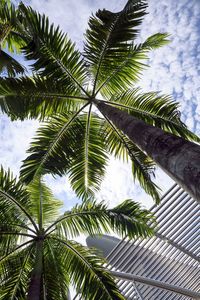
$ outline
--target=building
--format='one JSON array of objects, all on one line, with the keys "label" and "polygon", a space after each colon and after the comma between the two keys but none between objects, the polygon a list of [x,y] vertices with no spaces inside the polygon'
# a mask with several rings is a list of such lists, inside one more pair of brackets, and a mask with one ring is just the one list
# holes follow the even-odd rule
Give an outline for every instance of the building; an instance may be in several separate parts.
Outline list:
[{"label": "building", "polygon": [[[113,271],[121,272],[134,275],[135,280],[130,281],[119,279],[118,284],[119,288],[127,299],[144,300],[179,300],[200,299],[200,205],[178,186],[175,184],[162,198],[160,206],[153,206],[151,210],[157,216],[158,228],[154,237],[147,239],[143,239],[132,241],[126,239],[122,240],[105,235],[101,237],[97,236],[87,238],[87,242],[88,246],[94,246],[100,250],[103,256],[106,256],[108,260],[108,268]],[[154,285],[144,283],[145,279],[151,279]]]}]

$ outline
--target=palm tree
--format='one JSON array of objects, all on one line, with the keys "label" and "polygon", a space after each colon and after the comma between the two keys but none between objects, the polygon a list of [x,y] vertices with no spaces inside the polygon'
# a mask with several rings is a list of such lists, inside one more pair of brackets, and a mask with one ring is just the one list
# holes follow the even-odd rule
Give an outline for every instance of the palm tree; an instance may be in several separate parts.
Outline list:
[{"label": "palm tree", "polygon": [[20,22],[20,11],[15,9],[15,7],[11,4],[9,0],[1,0],[0,7],[0,72],[5,74],[9,76],[14,76],[19,74],[24,73],[25,69],[16,59],[7,53],[7,51],[3,51],[2,48],[8,49],[12,53],[20,53],[20,48],[24,45],[24,41],[22,38],[20,33],[16,29],[16,22]]},{"label": "palm tree", "polygon": [[[178,182],[185,185],[191,193],[192,188],[191,177],[199,172],[193,169],[187,159],[183,178],[179,178],[179,167],[177,172],[177,163],[174,168],[169,169],[167,163],[163,164],[166,158],[161,150],[164,146],[155,147],[152,154],[152,140],[148,139],[148,147],[144,148],[143,133],[149,130],[159,128],[158,133],[168,137],[160,128],[172,134],[169,136],[188,145],[184,148],[189,158],[193,147],[195,152],[200,148],[194,144],[188,143],[185,139],[200,141],[197,137],[187,129],[180,119],[178,106],[170,97],[160,95],[154,92],[143,93],[133,85],[138,79],[145,66],[144,61],[147,57],[148,52],[169,42],[165,33],[158,33],[139,44],[134,43],[138,33],[137,28],[145,14],[146,5],[145,1],[129,0],[122,11],[115,13],[105,10],[99,10],[89,20],[89,26],[85,35],[86,39],[83,54],[79,52],[69,38],[59,28],[49,23],[48,18],[21,4],[19,8],[21,15],[20,27],[16,21],[17,28],[22,32],[26,46],[22,48],[26,59],[32,62],[33,76],[17,78],[6,78],[0,80],[0,108],[14,119],[37,118],[46,122],[39,130],[28,151],[30,154],[25,160],[21,170],[21,179],[28,184],[36,175],[48,173],[60,175],[68,173],[71,184],[76,193],[84,199],[94,196],[95,191],[99,189],[108,160],[108,153],[126,160],[130,158],[132,162],[133,177],[138,179],[142,187],[158,202],[159,194],[156,186],[152,180],[153,168],[154,164],[150,156],[157,162]],[[139,129],[148,128],[139,133],[139,142],[130,132],[129,120],[139,122]],[[119,124],[118,120],[128,115],[124,111],[128,112],[130,118],[124,127]],[[186,167],[192,175],[189,179],[184,179]],[[169,153],[174,152],[174,142],[172,148],[168,147]],[[110,111],[114,111],[115,118],[111,117]],[[194,181],[196,191],[199,185]]]},{"label": "palm tree", "polygon": [[49,188],[44,184],[40,178],[35,178],[33,182],[28,186],[23,185],[20,181],[13,177],[10,171],[6,171],[1,168],[0,173],[0,275],[0,299],[27,299],[31,300],[52,299],[68,299],[69,283],[73,285],[82,295],[82,299],[114,299],[124,299],[115,285],[113,277],[102,265],[104,261],[95,255],[94,251],[85,247],[71,239],[82,233],[90,234],[114,231],[114,232],[131,237],[150,236],[153,232],[153,227],[150,228],[147,224],[152,217],[151,212],[141,209],[139,205],[130,200],[125,201],[113,209],[108,209],[105,203],[98,203],[94,201],[87,201],[83,204],[77,205],[70,211],[66,211],[63,215],[59,215],[62,202],[54,198]]}]

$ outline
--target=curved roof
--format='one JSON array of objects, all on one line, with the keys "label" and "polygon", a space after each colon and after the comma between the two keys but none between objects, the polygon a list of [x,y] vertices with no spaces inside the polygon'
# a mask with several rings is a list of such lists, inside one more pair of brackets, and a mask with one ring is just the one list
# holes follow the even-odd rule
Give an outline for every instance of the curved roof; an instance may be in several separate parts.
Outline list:
[{"label": "curved roof", "polygon": [[[111,252],[107,257],[110,269],[142,276],[185,288],[193,291],[200,292],[200,205],[178,186],[176,184],[162,197],[160,206],[153,206],[151,210],[156,215],[158,223],[158,229],[155,236],[151,238],[132,241],[125,239],[120,242]],[[118,280],[118,284],[122,292],[127,299],[146,300],[188,300],[192,298],[173,293],[168,291],[139,283]]]}]

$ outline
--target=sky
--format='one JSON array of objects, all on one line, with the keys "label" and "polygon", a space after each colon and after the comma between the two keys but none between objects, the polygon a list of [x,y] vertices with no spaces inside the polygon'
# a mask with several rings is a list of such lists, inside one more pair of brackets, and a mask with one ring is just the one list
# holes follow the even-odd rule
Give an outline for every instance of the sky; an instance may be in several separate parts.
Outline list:
[{"label": "sky", "polygon": [[[139,41],[143,41],[150,35],[160,32],[168,32],[172,43],[151,53],[148,60],[149,68],[144,73],[137,85],[141,87],[145,91],[161,91],[161,93],[173,95],[173,98],[180,103],[181,119],[186,123],[190,130],[200,134],[200,125],[199,121],[200,113],[200,102],[198,102],[200,91],[199,79],[200,67],[200,0],[194,0],[189,1],[185,0],[176,1],[172,0],[160,0],[159,2],[155,0],[149,0],[148,14],[145,18],[141,28],[141,33],[139,37]],[[56,24],[59,24],[63,30],[67,32],[69,37],[76,42],[78,48],[81,50],[83,45],[84,33],[86,29],[89,16],[100,8],[105,8],[109,10],[116,11],[121,10],[127,1],[121,0],[103,0],[99,1],[95,0],[76,0],[72,1],[64,0],[29,0],[28,3],[35,9],[49,16],[50,20]],[[38,121],[12,122],[4,115],[0,114],[0,151],[1,163],[5,168],[10,167],[17,176],[21,162],[26,156],[25,152],[38,126]],[[123,200],[130,198],[136,201],[141,202],[144,206],[149,208],[153,203],[150,197],[143,192],[137,183],[133,181],[130,164],[124,164],[111,158],[106,177],[102,184],[100,193],[97,194],[97,198],[108,201],[110,206],[114,206]],[[49,174],[46,178],[48,184],[53,190],[56,196],[64,200],[67,210],[76,203],[77,199],[74,193],[71,189],[66,177],[53,180]],[[172,180],[160,170],[156,170],[156,183],[165,191],[173,184]]]}]

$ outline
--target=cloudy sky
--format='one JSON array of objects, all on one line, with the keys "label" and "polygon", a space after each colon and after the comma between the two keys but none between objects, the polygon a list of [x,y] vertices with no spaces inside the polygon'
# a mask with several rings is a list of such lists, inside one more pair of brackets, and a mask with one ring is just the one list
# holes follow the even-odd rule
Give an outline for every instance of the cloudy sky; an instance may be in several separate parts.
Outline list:
[{"label": "cloudy sky", "polygon": [[[168,32],[171,36],[171,43],[163,48],[151,53],[148,63],[150,67],[145,71],[138,85],[142,87],[144,91],[163,91],[161,93],[172,94],[175,100],[180,103],[181,116],[183,121],[187,124],[189,129],[200,135],[200,125],[199,121],[200,111],[200,103],[198,100],[200,92],[199,78],[200,68],[200,0],[194,0],[189,1],[185,0],[173,1],[175,0],[160,0],[159,3],[155,0],[149,0],[148,14],[145,19],[141,27],[141,31],[140,40],[143,40],[149,36],[157,32]],[[99,8],[105,8],[114,11],[121,10],[127,1],[121,0],[76,0],[72,1],[64,0],[31,0],[27,2],[35,9],[45,13],[55,24],[59,24],[64,31],[68,32],[69,37],[76,42],[78,48],[82,49],[84,34],[89,16]],[[21,161],[25,156],[25,151],[39,123],[31,121],[11,123],[5,115],[0,115],[0,152],[1,162],[5,168],[9,167],[13,170],[15,174],[18,174]],[[132,179],[130,165],[111,159],[106,178],[102,185],[102,189],[97,198],[107,200],[112,205],[116,204],[125,199],[130,198],[141,202],[148,207],[152,206],[152,201],[140,188]],[[77,200],[74,194],[71,190],[66,178],[62,178],[58,180],[54,181],[47,175],[48,184],[54,189],[57,196],[63,199],[67,208],[71,207]],[[171,179],[158,169],[156,182],[162,187],[163,191],[167,190],[172,184]]]}]

